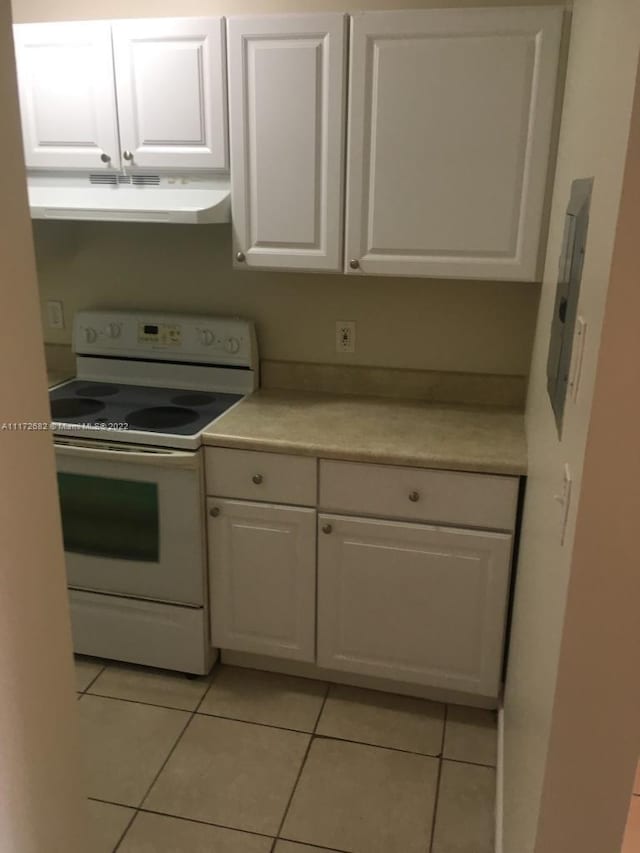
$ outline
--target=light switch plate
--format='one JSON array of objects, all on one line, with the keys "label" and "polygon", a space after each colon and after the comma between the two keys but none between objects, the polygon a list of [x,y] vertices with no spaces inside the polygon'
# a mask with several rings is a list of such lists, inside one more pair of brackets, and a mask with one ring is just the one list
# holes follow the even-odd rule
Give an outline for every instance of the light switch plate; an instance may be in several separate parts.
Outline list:
[{"label": "light switch plate", "polygon": [[560,495],[556,495],[555,498],[562,508],[562,515],[560,541],[561,547],[565,543],[569,512],[571,502],[572,486],[572,479],[570,469],[568,463],[564,464],[562,491]]}]

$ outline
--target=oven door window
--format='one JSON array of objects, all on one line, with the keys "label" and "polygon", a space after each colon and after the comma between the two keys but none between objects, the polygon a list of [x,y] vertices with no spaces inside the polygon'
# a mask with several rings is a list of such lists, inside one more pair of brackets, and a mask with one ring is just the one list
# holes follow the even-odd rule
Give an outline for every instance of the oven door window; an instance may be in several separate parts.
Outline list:
[{"label": "oven door window", "polygon": [[58,480],[65,551],[95,556],[141,562],[159,562],[159,518],[158,489],[155,483],[134,481],[69,473],[58,473]]}]

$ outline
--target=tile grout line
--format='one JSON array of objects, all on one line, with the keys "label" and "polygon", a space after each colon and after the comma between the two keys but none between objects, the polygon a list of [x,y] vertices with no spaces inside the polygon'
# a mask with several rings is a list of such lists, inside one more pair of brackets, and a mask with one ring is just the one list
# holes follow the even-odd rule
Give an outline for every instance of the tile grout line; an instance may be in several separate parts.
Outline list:
[{"label": "tile grout line", "polygon": [[[444,709],[440,753],[436,755],[326,734],[318,734],[318,728],[333,685],[331,681],[325,682],[324,694],[312,731],[297,729],[201,711],[202,706],[217,680],[216,666],[202,695],[192,710],[103,694],[88,692],[109,666],[104,663],[101,669],[79,694],[79,698],[88,695],[107,700],[124,702],[189,714],[188,718],[137,807],[122,803],[116,803],[91,796],[90,800],[132,809],[133,814],[112,852],[117,853],[130,830],[139,813],[153,814],[187,822],[202,824],[272,840],[269,852],[274,853],[279,840],[300,843],[294,839],[289,839],[281,835],[310,753],[314,740],[332,740],[439,760],[438,767],[430,839],[425,853],[434,853],[436,823],[440,802],[443,767],[445,761],[462,765],[482,767],[495,770],[495,765],[444,756],[448,721],[448,703],[441,703]],[[309,740],[275,837],[273,835],[207,821],[194,819],[146,808],[144,804],[186,732],[196,716],[227,720],[242,724],[258,726],[308,735]],[[339,853],[346,852],[316,844],[308,844],[311,848]]]},{"label": "tile grout line", "polygon": [[194,718],[198,709],[202,703],[213,683],[214,679],[212,679],[208,689],[203,694],[177,738],[164,761],[157,772],[138,805],[134,816],[126,831],[122,836],[113,850],[113,853],[117,853],[137,816],[140,812],[153,787],[157,781]]},{"label": "tile grout line", "polygon": [[[281,840],[293,843],[301,843],[294,840],[258,832],[254,830],[240,829],[236,826],[208,821],[196,818],[189,818],[179,815],[142,807],[135,807],[121,803],[96,797],[86,797],[91,801],[103,804],[131,810],[134,814],[123,835],[128,831],[137,813],[166,817],[185,823],[192,823],[204,826],[209,826],[241,834],[246,834],[260,838],[264,838],[274,842]],[[351,853],[340,848],[330,848],[304,841],[305,846],[322,851],[330,851],[330,853]],[[122,843],[122,836],[117,843]]]},{"label": "tile grout line", "polygon": [[185,823],[192,823],[204,826],[209,826],[242,834],[250,835],[271,840],[277,840],[271,835],[253,830],[241,829],[236,826],[208,821],[196,818],[186,817],[180,815],[148,808],[129,806],[119,803],[95,797],[88,797],[89,800],[103,804],[129,809],[137,813],[146,814],[164,817]]},{"label": "tile grout line", "polygon": [[288,813],[309,755],[312,744],[316,736],[316,731],[327,701],[332,683],[327,682],[325,693],[312,731],[310,735],[306,750],[286,805],[270,853],[274,853],[277,842],[282,832]]},{"label": "tile grout line", "polygon": [[[84,695],[97,680],[107,668],[107,664],[103,664],[100,670],[89,682],[83,690],[77,692]],[[74,662],[75,664],[75,659]]]},{"label": "tile grout line", "polygon": [[125,828],[119,837],[116,844],[113,848],[113,853],[116,853],[122,842],[129,831],[132,825],[138,814],[138,810],[134,808],[133,814],[127,824]]},{"label": "tile grout line", "polygon": [[[167,705],[119,696],[115,696],[104,693],[88,692],[87,695],[99,698],[103,698],[140,705],[148,707],[153,707],[173,711],[178,711],[190,713],[196,713],[193,708],[189,708]],[[208,715],[203,712],[197,712],[202,716]],[[208,689],[206,689],[202,699],[208,693]],[[200,700],[198,700],[198,705],[200,704]]]},{"label": "tile grout line", "polygon": [[439,801],[440,797],[440,790],[442,774],[442,769],[444,761],[441,757],[438,762],[438,770],[436,786],[436,794],[435,796],[429,844],[426,853],[434,853],[435,834]]},{"label": "tile grout line", "polygon": [[440,754],[438,762],[438,770],[437,775],[435,797],[433,807],[433,812],[431,824],[430,836],[428,846],[426,853],[433,853],[438,807],[440,795],[440,788],[444,758],[444,754],[446,738],[446,733],[448,721],[448,704],[445,704],[441,744]]},{"label": "tile grout line", "polygon": [[[237,722],[249,725],[302,734],[314,734],[316,738],[335,740],[403,753],[417,756],[433,758],[441,758],[451,762],[495,769],[496,765],[466,759],[450,757],[443,754],[444,747],[441,745],[441,754],[428,753],[386,745],[369,741],[355,740],[332,734],[318,733],[314,730],[300,729],[220,714],[188,709],[131,699],[118,696],[110,696],[106,694],[86,693],[87,696],[139,705],[200,716]],[[198,703],[197,708],[199,708],[211,688],[207,688],[202,698]]]},{"label": "tile grout line", "polygon": [[188,818],[180,815],[163,812],[141,806],[137,811],[142,814],[147,814],[165,817],[186,823],[194,823],[203,826],[209,826],[241,834],[244,834],[266,839],[273,841],[277,840],[272,835],[265,833],[261,833],[254,830],[241,829],[236,826],[219,823],[215,823],[195,818]]},{"label": "tile grout line", "polygon": [[353,853],[353,851],[349,851],[342,848],[335,848],[337,847],[328,848],[324,846],[315,844],[308,842],[299,842],[294,839],[290,839],[280,836],[274,840],[276,844],[280,841],[305,847],[309,847],[310,850],[326,851],[326,853]]}]

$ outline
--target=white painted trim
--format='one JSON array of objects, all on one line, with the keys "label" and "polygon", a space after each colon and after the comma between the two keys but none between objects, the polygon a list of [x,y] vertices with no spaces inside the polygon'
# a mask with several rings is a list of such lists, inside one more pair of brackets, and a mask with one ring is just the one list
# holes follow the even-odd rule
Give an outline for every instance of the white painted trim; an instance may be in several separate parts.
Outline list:
[{"label": "white painted trim", "polygon": [[495,853],[503,853],[503,816],[504,802],[503,798],[504,786],[504,707],[501,705],[498,710],[497,745],[496,788],[495,817]]}]

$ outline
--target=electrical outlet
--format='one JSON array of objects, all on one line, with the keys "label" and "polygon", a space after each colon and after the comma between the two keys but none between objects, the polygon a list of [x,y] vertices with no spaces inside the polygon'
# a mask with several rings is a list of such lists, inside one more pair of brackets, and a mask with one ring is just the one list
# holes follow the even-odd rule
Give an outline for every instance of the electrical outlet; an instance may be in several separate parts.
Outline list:
[{"label": "electrical outlet", "polygon": [[47,313],[47,323],[49,328],[54,329],[64,329],[64,315],[63,302],[55,300],[48,300],[46,305]]},{"label": "electrical outlet", "polygon": [[354,321],[336,321],[336,352],[343,353],[355,353],[355,340],[356,330]]}]

